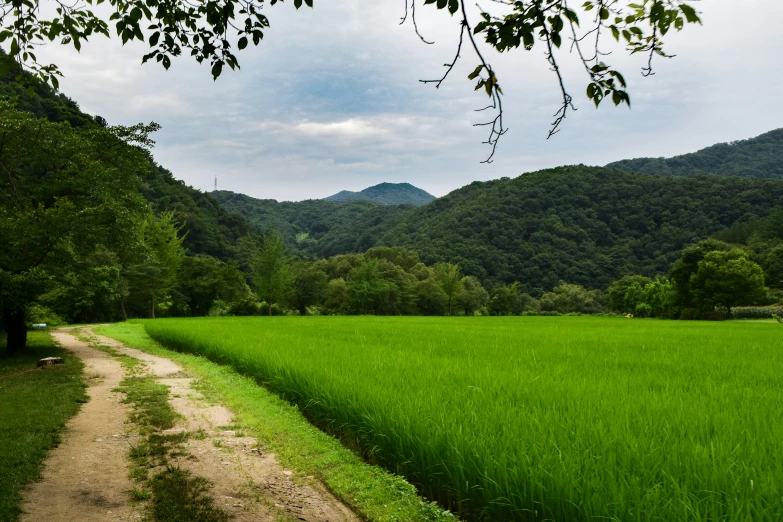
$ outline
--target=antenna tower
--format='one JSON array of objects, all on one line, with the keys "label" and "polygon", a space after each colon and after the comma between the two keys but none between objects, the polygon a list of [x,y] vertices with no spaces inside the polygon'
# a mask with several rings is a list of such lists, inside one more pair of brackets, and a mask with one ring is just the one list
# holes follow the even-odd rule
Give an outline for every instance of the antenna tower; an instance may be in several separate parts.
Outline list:
[{"label": "antenna tower", "polygon": [[214,191],[217,191],[217,176],[215,176],[214,181]]}]

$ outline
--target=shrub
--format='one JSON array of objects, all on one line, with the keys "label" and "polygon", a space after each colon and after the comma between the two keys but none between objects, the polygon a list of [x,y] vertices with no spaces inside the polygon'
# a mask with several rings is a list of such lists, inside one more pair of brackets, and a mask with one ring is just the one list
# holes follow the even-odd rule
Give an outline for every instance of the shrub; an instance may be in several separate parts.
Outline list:
[{"label": "shrub", "polygon": [[768,319],[774,315],[781,316],[783,315],[783,306],[761,306],[757,307],[736,307],[732,309],[732,317],[735,319]]}]

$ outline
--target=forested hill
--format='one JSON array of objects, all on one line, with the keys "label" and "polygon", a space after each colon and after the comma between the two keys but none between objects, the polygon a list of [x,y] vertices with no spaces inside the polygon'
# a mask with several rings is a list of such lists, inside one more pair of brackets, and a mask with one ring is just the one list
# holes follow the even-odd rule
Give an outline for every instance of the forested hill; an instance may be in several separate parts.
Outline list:
[{"label": "forested hill", "polygon": [[343,202],[320,200],[309,200],[298,202],[279,202],[267,199],[263,200],[228,191],[216,191],[209,193],[230,212],[240,214],[255,226],[257,232],[264,233],[270,228],[282,235],[287,245],[309,253],[314,253],[324,250],[324,237],[341,237],[349,231],[354,223],[363,226],[366,232],[367,244],[365,249],[361,240],[351,242],[350,251],[363,251],[373,245],[376,237],[403,216],[416,208],[410,205],[385,205],[369,201],[356,200]]},{"label": "forested hill", "polygon": [[670,158],[642,158],[625,160],[610,163],[607,167],[626,171],[653,175],[690,176],[701,174],[713,174],[723,176],[728,176],[783,179],[783,129],[777,129],[754,138],[711,146],[696,152]]},{"label": "forested hill", "polygon": [[[466,274],[477,276],[489,284],[519,280],[534,295],[563,281],[581,284],[589,288],[602,288],[626,273],[651,275],[667,272],[683,247],[729,226],[766,215],[783,201],[783,180],[764,180],[700,175],[689,178],[649,176],[596,167],[571,166],[487,182],[475,182],[423,207],[387,207],[364,202],[338,203],[319,201],[280,203],[224,193],[215,195],[231,210],[241,212],[256,223],[273,223],[290,238],[299,233],[298,250],[319,256],[362,251],[375,245],[404,246],[417,250],[425,263],[448,261],[458,263]],[[267,213],[263,222],[258,217],[261,208]]]},{"label": "forested hill", "polygon": [[[150,161],[152,167],[143,174],[140,190],[156,212],[164,210],[175,210],[177,220],[186,223],[184,230],[187,234],[184,245],[190,253],[211,255],[226,260],[233,256],[232,248],[236,239],[252,230],[250,223],[241,216],[227,212],[211,195],[196,190],[173,177],[172,173]],[[33,86],[32,94],[14,80],[15,73],[11,72],[4,76],[0,76],[0,97],[15,99],[17,108],[54,122],[66,121],[76,128],[107,124],[100,116],[93,117],[81,111],[78,104],[63,94],[56,93],[49,87],[36,81],[28,75],[29,84]]]},{"label": "forested hill", "polygon": [[387,205],[391,205],[408,204],[416,206],[422,206],[436,199],[434,196],[423,190],[408,183],[382,183],[357,192],[347,191],[345,190],[323,199],[330,201],[342,202],[357,200],[365,200]]}]

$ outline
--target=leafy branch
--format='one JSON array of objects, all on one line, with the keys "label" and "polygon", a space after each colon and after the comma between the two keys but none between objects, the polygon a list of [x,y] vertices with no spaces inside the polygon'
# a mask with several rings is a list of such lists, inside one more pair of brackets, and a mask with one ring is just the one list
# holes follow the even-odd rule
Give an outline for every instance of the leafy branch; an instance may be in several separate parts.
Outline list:
[{"label": "leafy branch", "polygon": [[[625,78],[619,71],[603,61],[611,54],[600,49],[607,37],[623,44],[628,54],[647,53],[647,65],[641,69],[643,77],[653,75],[653,57],[674,57],[665,51],[663,38],[672,30],[680,31],[688,24],[702,23],[699,14],[690,4],[698,0],[634,0],[587,0],[580,6],[580,12],[569,7],[568,0],[493,0],[494,9],[490,11],[479,6],[479,21],[472,30],[463,0],[425,0],[424,4],[435,4],[438,9],[447,9],[451,15],[461,12],[459,41],[455,58],[451,63],[445,64],[446,72],[440,79],[424,81],[440,86],[457,63],[467,34],[480,63],[468,77],[471,81],[479,78],[476,90],[483,88],[493,103],[486,108],[496,110],[497,117],[484,125],[491,126],[491,135],[486,143],[492,146],[491,154],[484,162],[490,163],[495,153],[498,140],[507,130],[503,125],[502,94],[496,74],[486,61],[473,36],[481,35],[490,47],[501,53],[521,48],[531,52],[539,42],[545,46],[545,58],[556,77],[562,101],[548,132],[548,139],[558,132],[569,110],[576,110],[562,74],[557,52],[562,46],[565,38],[571,38],[570,50],[582,64],[588,77],[586,95],[597,107],[608,97],[615,106],[632,105]],[[580,15],[590,21],[584,30],[580,23]],[[592,46],[591,51],[586,51],[586,45]]]}]

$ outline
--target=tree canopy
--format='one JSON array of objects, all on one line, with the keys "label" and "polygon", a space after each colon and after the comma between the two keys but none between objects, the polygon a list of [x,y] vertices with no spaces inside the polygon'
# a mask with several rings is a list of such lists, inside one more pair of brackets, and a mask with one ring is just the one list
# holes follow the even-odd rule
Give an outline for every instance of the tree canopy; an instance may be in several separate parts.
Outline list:
[{"label": "tree canopy", "polygon": [[4,245],[0,252],[0,301],[9,335],[8,346],[13,349],[25,346],[24,319],[26,307],[52,287],[56,282],[74,278],[78,272],[89,268],[91,258],[97,249],[129,250],[139,240],[140,222],[148,210],[138,191],[138,172],[147,166],[146,155],[137,147],[124,146],[128,144],[150,145],[148,135],[156,126],[95,128],[77,133],[68,123],[53,123],[16,110],[9,101],[0,100],[0,164],[3,174],[0,178],[0,236]]}]

